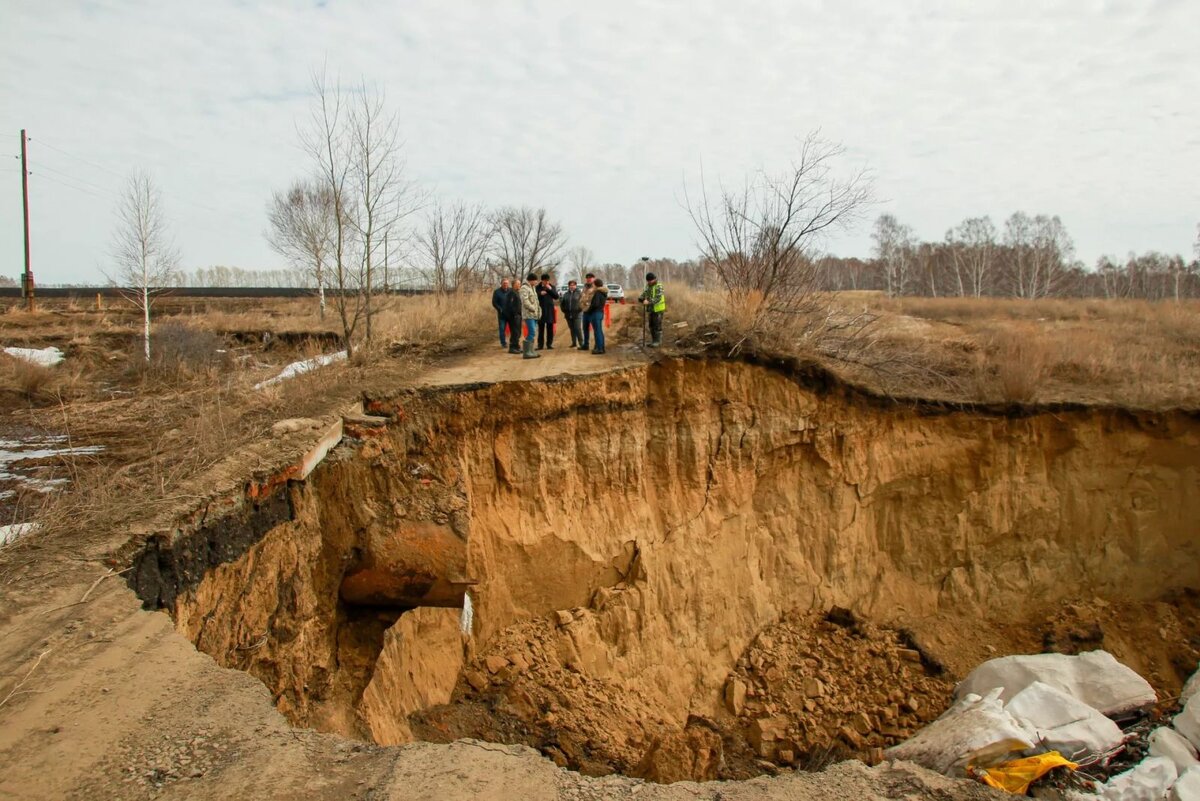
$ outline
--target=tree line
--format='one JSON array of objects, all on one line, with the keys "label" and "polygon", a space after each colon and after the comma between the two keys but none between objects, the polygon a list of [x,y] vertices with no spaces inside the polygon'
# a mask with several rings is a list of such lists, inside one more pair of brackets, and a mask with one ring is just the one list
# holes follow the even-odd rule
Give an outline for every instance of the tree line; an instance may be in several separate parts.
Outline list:
[{"label": "tree line", "polygon": [[1033,299],[1049,297],[1093,297],[1162,300],[1200,297],[1200,229],[1194,247],[1194,257],[1189,263],[1182,255],[1153,252],[1130,254],[1124,259],[1102,255],[1091,270],[1074,257],[1074,243],[1060,217],[1041,214],[1031,216],[1018,210],[998,228],[988,216],[968,218],[948,230],[941,241],[920,241],[911,228],[889,214],[880,215],[874,222],[872,259],[823,256],[818,259],[818,273],[823,289],[834,291],[860,289],[882,291],[891,296],[1006,297]]}]

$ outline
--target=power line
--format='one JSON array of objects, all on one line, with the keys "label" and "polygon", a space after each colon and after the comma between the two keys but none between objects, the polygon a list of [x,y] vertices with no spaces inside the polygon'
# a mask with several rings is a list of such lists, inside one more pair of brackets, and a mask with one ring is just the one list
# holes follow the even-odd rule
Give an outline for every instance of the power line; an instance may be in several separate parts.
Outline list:
[{"label": "power line", "polygon": [[40,136],[36,138],[30,136],[29,141],[38,143],[57,152],[100,170],[108,173],[122,179],[127,177],[108,168],[90,160],[73,154],[49,143]]},{"label": "power line", "polygon": [[112,189],[92,183],[73,175],[42,164],[39,168],[39,171],[43,170],[47,170],[62,177],[107,193],[114,193]]},{"label": "power line", "polygon": [[47,175],[43,174],[39,171],[29,170],[30,177],[38,178],[63,186],[100,199],[107,200],[107,198],[90,190],[66,182],[60,179]]}]

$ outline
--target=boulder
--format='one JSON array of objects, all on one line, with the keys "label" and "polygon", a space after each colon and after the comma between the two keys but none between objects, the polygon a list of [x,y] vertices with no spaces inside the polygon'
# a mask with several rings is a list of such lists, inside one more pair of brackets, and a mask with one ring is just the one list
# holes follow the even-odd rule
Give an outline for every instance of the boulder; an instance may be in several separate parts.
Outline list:
[{"label": "boulder", "polygon": [[737,677],[729,678],[725,688],[724,697],[726,707],[730,714],[737,716],[741,715],[745,705],[747,690],[746,684]]},{"label": "boulder", "polygon": [[788,718],[781,715],[760,718],[753,721],[749,728],[748,740],[762,758],[773,758],[778,743],[786,738],[788,722]]}]

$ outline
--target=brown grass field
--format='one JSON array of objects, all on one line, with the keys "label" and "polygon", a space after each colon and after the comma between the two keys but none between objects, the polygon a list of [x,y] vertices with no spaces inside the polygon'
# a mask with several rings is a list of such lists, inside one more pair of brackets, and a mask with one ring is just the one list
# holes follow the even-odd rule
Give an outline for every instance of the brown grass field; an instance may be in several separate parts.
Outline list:
[{"label": "brown grass field", "polygon": [[827,336],[807,330],[801,322],[748,323],[744,309],[732,310],[721,296],[674,292],[674,317],[684,317],[693,329],[714,324],[724,327],[723,342],[745,340],[745,347],[814,359],[853,381],[889,395],[957,403],[1042,404],[1071,403],[1152,409],[1200,408],[1200,302],[1155,302],[1124,300],[1026,300],[983,298],[888,298],[877,292],[846,292],[833,297],[827,314],[835,322]]}]

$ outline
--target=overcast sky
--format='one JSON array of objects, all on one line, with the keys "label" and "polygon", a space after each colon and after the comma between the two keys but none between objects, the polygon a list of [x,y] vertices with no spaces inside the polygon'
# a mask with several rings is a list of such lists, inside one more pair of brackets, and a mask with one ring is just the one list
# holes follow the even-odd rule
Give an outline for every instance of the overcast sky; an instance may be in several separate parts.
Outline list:
[{"label": "overcast sky", "polygon": [[[889,211],[932,240],[966,216],[990,214],[998,225],[1013,210],[1060,215],[1089,266],[1099,254],[1155,249],[1191,255],[1200,209],[1200,3],[1195,0],[1050,0],[837,2],[468,2],[440,1],[263,3],[210,0],[197,3],[0,0],[0,274],[18,276],[22,255],[18,133],[30,131],[33,271],[41,282],[100,280],[108,258],[116,195],[131,168],[145,167],[161,185],[186,268],[223,264],[254,268],[282,266],[263,239],[267,198],[308,169],[294,127],[307,115],[311,70],[325,61],[346,80],[378,82],[400,115],[412,177],[440,197],[486,203],[542,205],[602,261],[631,262],[640,256],[687,258],[695,254],[694,235],[681,205],[684,183],[704,173],[735,183],[752,168],[786,166],[801,136],[815,127],[847,147],[846,167],[868,166],[876,175],[877,213]],[[870,220],[828,246],[843,255],[865,255],[870,249]]]}]

